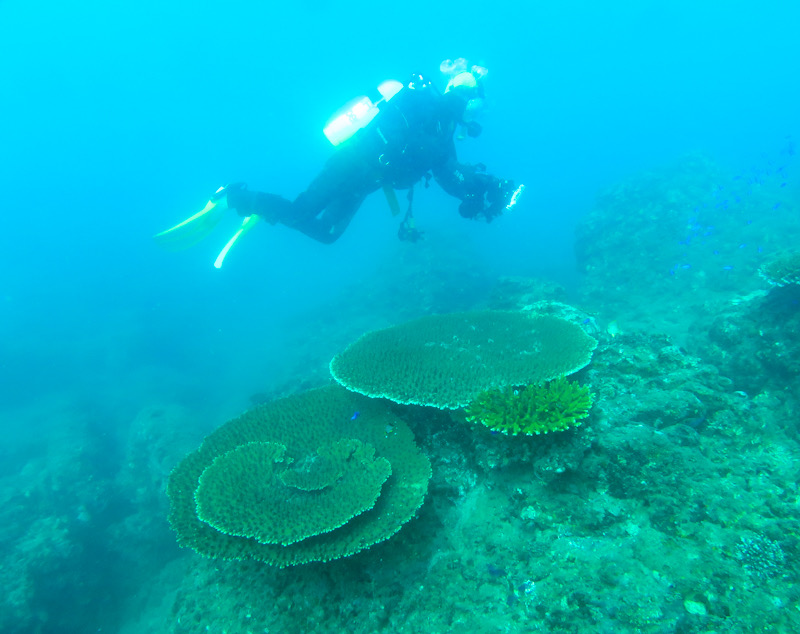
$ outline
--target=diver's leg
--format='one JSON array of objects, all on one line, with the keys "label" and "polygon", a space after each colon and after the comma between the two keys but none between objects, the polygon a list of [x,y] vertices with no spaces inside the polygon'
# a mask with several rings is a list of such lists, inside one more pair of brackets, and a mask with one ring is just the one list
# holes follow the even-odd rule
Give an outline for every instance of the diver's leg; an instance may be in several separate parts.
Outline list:
[{"label": "diver's leg", "polygon": [[343,186],[325,179],[316,179],[310,187],[293,202],[276,195],[262,192],[250,191],[243,188],[230,189],[227,196],[228,207],[236,209],[239,214],[246,216],[255,214],[265,219],[272,224],[279,223],[299,231],[318,241],[325,243],[332,243],[342,235],[369,192],[365,192],[363,187],[339,193],[334,192],[334,184],[337,188]]},{"label": "diver's leg", "polygon": [[379,188],[378,174],[368,161],[365,161],[358,147],[351,146],[340,150],[329,159],[322,170],[305,191],[294,200],[291,213],[282,215],[279,222],[301,232],[318,241],[329,244],[337,240],[345,230],[368,194]]},{"label": "diver's leg", "polygon": [[240,215],[258,214],[272,224],[279,223],[299,231],[323,243],[332,243],[341,236],[367,195],[379,188],[379,174],[373,164],[364,158],[363,152],[357,144],[341,148],[326,163],[324,167],[305,192],[301,193],[293,202],[273,194],[249,191],[242,183],[226,187],[228,207],[235,208]]},{"label": "diver's leg", "polygon": [[255,191],[247,190],[244,185],[238,184],[235,186],[227,186],[227,204],[229,208],[236,209],[239,214],[245,216],[256,214],[272,224],[283,222],[283,218],[292,214],[292,202],[278,195]]},{"label": "diver's leg", "polygon": [[[331,243],[340,237],[349,224],[368,193],[363,186],[347,189],[346,185],[333,181],[326,174],[313,182],[307,191],[301,193],[294,202],[273,194],[248,190],[243,187],[229,188],[227,195],[227,207],[235,209],[241,215],[246,216],[256,214],[272,224],[279,223],[299,231],[320,242]],[[335,192],[339,188],[344,190],[339,193]]]},{"label": "diver's leg", "polygon": [[301,232],[317,241],[328,244],[335,242],[343,233],[360,207],[369,192],[356,192],[346,193],[326,201],[320,210],[319,200],[315,200],[314,195],[304,191],[293,204],[295,212],[286,218],[281,219],[281,223]]}]

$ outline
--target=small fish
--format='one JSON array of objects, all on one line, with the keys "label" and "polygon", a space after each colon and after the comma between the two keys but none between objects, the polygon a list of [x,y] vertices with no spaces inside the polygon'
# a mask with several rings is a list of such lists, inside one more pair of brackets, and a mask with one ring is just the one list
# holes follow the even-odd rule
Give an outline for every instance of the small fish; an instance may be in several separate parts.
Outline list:
[{"label": "small fish", "polygon": [[686,424],[691,427],[696,429],[705,422],[706,418],[705,416],[700,416],[692,418],[686,421]]},{"label": "small fish", "polygon": [[726,271],[729,271],[733,269],[733,266],[729,265],[725,265],[727,266],[723,266],[722,269]]},{"label": "small fish", "polygon": [[615,337],[621,333],[621,331],[616,320],[612,320],[607,326],[606,331],[611,337]]},{"label": "small fish", "polygon": [[360,416],[360,412],[359,411],[355,411],[352,415],[350,419],[351,420],[355,420]]}]

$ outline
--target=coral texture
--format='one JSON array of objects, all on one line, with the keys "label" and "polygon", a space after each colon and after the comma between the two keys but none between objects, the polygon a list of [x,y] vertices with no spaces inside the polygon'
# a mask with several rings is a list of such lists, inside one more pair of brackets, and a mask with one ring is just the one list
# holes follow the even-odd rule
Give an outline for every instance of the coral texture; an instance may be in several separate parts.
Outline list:
[{"label": "coral texture", "polygon": [[533,385],[516,388],[512,386],[483,392],[466,408],[467,420],[479,422],[493,430],[512,435],[522,434],[533,435],[565,430],[570,427],[580,425],[580,421],[587,417],[592,403],[592,396],[589,389],[563,377],[554,380],[541,385]]},{"label": "coral texture", "polygon": [[484,390],[512,385],[523,385],[542,382],[577,371],[588,364],[597,342],[577,325],[553,316],[486,310],[430,316],[364,335],[331,361],[330,370],[335,379],[347,388],[371,397],[387,398],[399,403],[431,406],[443,409],[455,409],[466,406]]},{"label": "coral texture", "polygon": [[171,474],[167,488],[171,503],[170,522],[181,543],[208,557],[230,559],[254,559],[281,567],[348,556],[394,535],[415,513],[423,501],[431,473],[429,460],[416,448],[410,428],[389,413],[384,403],[369,400],[333,385],[264,404],[223,425],[204,440],[200,448],[186,457]]},{"label": "coral texture", "polygon": [[795,285],[800,285],[800,251],[792,251],[783,253],[764,264],[759,269],[759,275],[771,285],[780,287],[792,284]]},{"label": "coral texture", "polygon": [[[255,442],[242,445],[216,458],[201,474],[195,496],[198,517],[222,533],[256,539],[259,543],[288,545],[318,534],[329,532],[345,524],[355,516],[373,507],[381,492],[381,487],[391,473],[391,466],[385,458],[374,459],[374,448],[354,439],[346,439],[322,447],[305,461],[302,472],[288,467],[291,459],[283,457],[287,447],[276,443]],[[312,476],[316,482],[307,484],[308,476]]]}]

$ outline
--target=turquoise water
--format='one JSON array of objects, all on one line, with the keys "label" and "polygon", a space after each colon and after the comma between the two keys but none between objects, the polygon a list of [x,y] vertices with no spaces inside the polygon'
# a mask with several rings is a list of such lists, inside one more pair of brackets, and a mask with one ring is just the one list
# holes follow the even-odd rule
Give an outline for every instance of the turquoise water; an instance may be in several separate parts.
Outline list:
[{"label": "turquoise water", "polygon": [[[772,289],[758,273],[759,267],[800,243],[798,162],[797,8],[791,3],[565,3],[525,8],[516,3],[349,5],[322,1],[268,8],[258,3],[29,3],[2,1],[0,133],[4,271],[0,293],[0,559],[0,628],[5,632],[448,632],[709,632],[798,631],[798,437],[800,322],[796,285]],[[595,405],[581,427],[541,437],[508,437],[432,409],[399,411],[433,468],[424,505],[396,536],[350,558],[280,570],[257,563],[209,561],[178,545],[168,522],[166,483],[172,469],[211,432],[249,407],[329,383],[328,361],[363,333],[431,314],[480,309],[529,309],[544,299],[574,306],[598,344],[591,364],[575,376],[595,393]],[[322,246],[285,227],[260,225],[237,245],[219,271],[211,263],[237,226],[233,215],[205,241],[179,254],[159,249],[151,236],[200,210],[216,187],[233,180],[292,198],[303,190],[332,152],[321,127],[340,106],[385,80],[419,72],[442,85],[439,62],[460,55],[489,68],[482,136],[457,142],[458,157],[528,186],[516,210],[490,224],[466,221],[436,185],[415,192],[415,214],[426,239],[403,244],[381,194],[370,196],[340,241]]]}]

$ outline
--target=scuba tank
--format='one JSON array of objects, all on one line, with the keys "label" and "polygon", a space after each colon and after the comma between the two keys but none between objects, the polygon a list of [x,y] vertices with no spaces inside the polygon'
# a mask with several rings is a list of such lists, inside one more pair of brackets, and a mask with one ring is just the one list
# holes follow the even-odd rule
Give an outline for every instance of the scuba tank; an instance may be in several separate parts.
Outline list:
[{"label": "scuba tank", "polygon": [[376,88],[381,97],[375,103],[367,96],[360,96],[350,101],[333,116],[324,127],[323,132],[330,142],[336,147],[350,138],[359,130],[367,126],[378,113],[381,104],[389,101],[403,88],[403,84],[395,80],[388,80],[383,82]]}]

